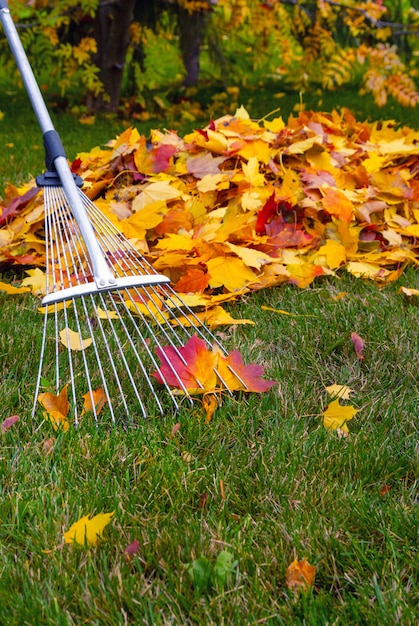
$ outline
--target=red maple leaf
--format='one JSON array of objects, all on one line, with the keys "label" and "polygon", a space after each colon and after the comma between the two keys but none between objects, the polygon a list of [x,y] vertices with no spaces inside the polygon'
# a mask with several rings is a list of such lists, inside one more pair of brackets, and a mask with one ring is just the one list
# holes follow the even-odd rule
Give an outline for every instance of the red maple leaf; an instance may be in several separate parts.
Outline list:
[{"label": "red maple leaf", "polygon": [[222,354],[218,348],[210,349],[204,341],[193,335],[183,347],[177,348],[170,346],[157,349],[156,353],[161,363],[160,369],[152,374],[160,383],[164,383],[192,394],[201,394],[223,389],[234,391],[240,390],[259,393],[267,391],[275,382],[262,379],[264,369],[261,365],[255,364],[245,365],[239,352],[234,350],[226,356]]}]

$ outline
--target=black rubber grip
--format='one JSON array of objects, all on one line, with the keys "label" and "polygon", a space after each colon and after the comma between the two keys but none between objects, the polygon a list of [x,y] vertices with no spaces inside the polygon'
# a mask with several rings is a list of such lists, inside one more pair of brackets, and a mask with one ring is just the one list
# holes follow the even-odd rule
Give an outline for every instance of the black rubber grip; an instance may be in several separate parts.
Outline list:
[{"label": "black rubber grip", "polygon": [[45,149],[45,161],[47,170],[54,171],[54,162],[57,157],[66,157],[66,153],[60,138],[58,134],[55,130],[51,130],[44,133],[43,138],[44,145]]}]

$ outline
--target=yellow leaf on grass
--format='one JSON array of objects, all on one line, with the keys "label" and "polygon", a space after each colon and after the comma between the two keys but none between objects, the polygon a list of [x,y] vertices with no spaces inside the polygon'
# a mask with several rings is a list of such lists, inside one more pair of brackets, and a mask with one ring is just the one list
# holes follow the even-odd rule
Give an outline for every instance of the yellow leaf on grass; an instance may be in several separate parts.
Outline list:
[{"label": "yellow leaf on grass", "polygon": [[119,318],[118,313],[115,311],[104,310],[100,307],[97,307],[97,314],[99,319],[104,319],[110,320]]},{"label": "yellow leaf on grass", "polygon": [[63,310],[68,307],[71,306],[71,301],[65,301],[67,302],[63,302],[55,303],[51,304],[46,307],[38,307],[38,311],[43,314],[47,313],[48,314],[54,313]]},{"label": "yellow leaf on grass", "polygon": [[326,387],[326,391],[331,397],[345,399],[343,400],[348,400],[353,390],[345,385],[333,384]]},{"label": "yellow leaf on grass", "polygon": [[250,319],[238,319],[234,318],[224,309],[219,304],[213,307],[189,316],[181,316],[171,320],[172,325],[176,326],[179,325],[183,327],[190,327],[196,325],[198,320],[203,324],[207,325],[211,328],[223,325],[232,325],[249,324],[253,325],[256,323]]},{"label": "yellow leaf on grass", "polygon": [[44,295],[46,292],[46,277],[44,272],[38,268],[25,271],[29,276],[22,280],[21,287],[30,287],[32,292],[37,295]]},{"label": "yellow leaf on grass", "polygon": [[399,293],[402,293],[409,297],[414,296],[419,296],[419,290],[414,288],[409,288],[401,286],[399,290]]},{"label": "yellow leaf on grass", "polygon": [[100,513],[89,520],[89,515],[80,518],[77,522],[73,523],[69,530],[64,533],[64,543],[75,543],[84,546],[96,546],[99,538],[101,538],[105,527],[109,524],[115,512],[111,512],[109,513]]},{"label": "yellow leaf on grass", "polygon": [[81,351],[89,347],[93,342],[92,338],[82,339],[78,333],[66,327],[59,334],[61,343],[66,347],[72,350],[77,351]]},{"label": "yellow leaf on grass", "polygon": [[316,315],[308,314],[298,314],[286,311],[287,310],[278,309],[270,307],[265,305],[261,305],[262,310],[280,314],[289,316],[298,317],[312,317],[316,318],[317,316]]},{"label": "yellow leaf on grass", "polygon": [[20,293],[29,292],[31,288],[27,287],[16,287],[7,283],[1,282],[0,280],[0,291],[4,291],[9,294],[16,294]]},{"label": "yellow leaf on grass", "polygon": [[345,406],[341,405],[338,398],[330,403],[328,407],[323,413],[324,422],[323,423],[325,428],[334,430],[339,429],[348,434],[347,422],[359,411],[352,406]]}]

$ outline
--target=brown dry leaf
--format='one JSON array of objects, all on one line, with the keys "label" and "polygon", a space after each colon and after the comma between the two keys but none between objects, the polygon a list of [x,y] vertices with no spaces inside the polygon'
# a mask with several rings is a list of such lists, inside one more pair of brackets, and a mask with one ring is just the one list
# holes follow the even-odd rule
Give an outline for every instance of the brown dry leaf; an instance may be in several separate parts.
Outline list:
[{"label": "brown dry leaf", "polygon": [[286,571],[286,583],[288,588],[296,592],[302,590],[306,591],[314,585],[316,570],[316,566],[311,565],[306,558],[301,560],[295,559],[288,567]]}]

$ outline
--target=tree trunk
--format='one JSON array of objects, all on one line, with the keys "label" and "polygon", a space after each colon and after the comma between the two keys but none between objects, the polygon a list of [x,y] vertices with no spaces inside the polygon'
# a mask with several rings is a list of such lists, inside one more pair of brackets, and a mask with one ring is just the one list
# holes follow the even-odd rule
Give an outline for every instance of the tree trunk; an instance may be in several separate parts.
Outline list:
[{"label": "tree trunk", "polygon": [[207,15],[207,11],[198,11],[190,12],[184,8],[179,8],[178,19],[179,29],[180,47],[182,58],[186,73],[183,83],[185,87],[196,85],[198,81],[200,68],[199,58],[201,46],[203,40]]},{"label": "tree trunk", "polygon": [[90,108],[98,112],[116,112],[119,105],[122,79],[129,39],[129,30],[133,17],[135,0],[100,0],[94,23],[94,32],[98,50],[93,62],[100,68],[99,76],[104,86],[104,94],[92,99],[90,103]]}]

